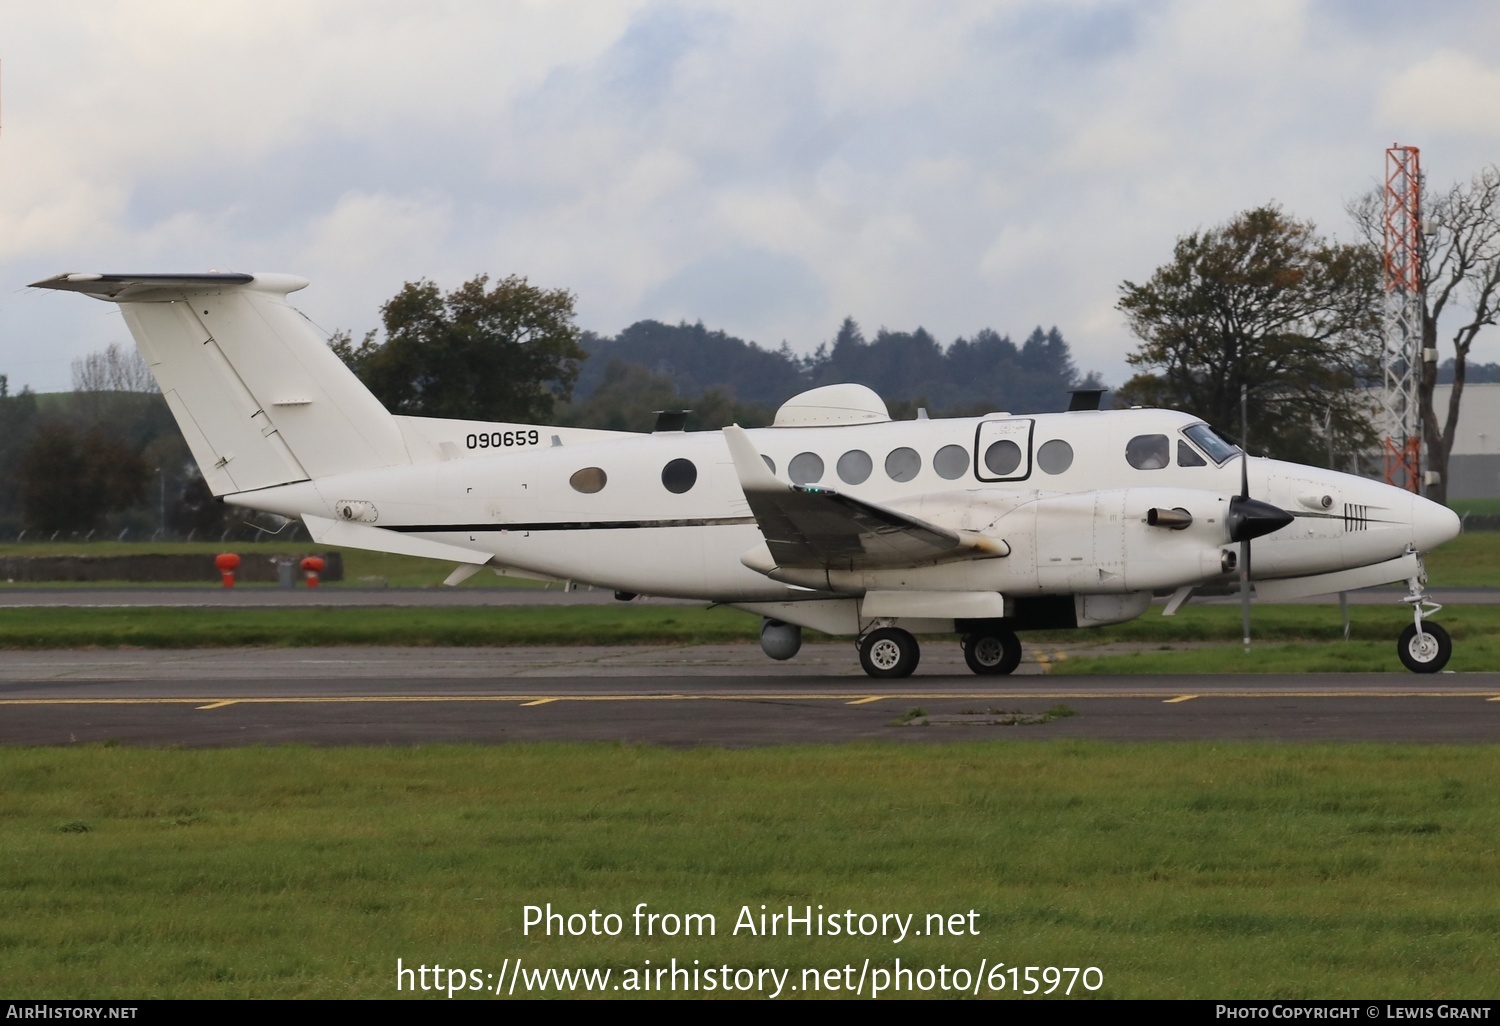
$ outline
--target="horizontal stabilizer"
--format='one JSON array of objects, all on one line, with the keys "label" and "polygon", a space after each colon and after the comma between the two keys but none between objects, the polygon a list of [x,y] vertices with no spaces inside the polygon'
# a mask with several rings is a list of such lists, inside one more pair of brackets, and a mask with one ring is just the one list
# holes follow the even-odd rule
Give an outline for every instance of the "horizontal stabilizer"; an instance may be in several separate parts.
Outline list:
[{"label": "horizontal stabilizer", "polygon": [[[228,287],[247,285],[256,280],[256,275],[234,272],[212,272],[192,274],[165,274],[153,273],[133,274],[73,272],[61,274],[33,283],[31,287],[77,292],[103,299],[120,302],[167,300],[189,293],[219,290]],[[302,288],[307,284],[305,279],[299,279]]]},{"label": "horizontal stabilizer", "polygon": [[776,566],[786,568],[851,569],[916,565],[961,555],[1006,555],[1010,551],[1003,541],[944,528],[900,512],[816,486],[783,484],[770,472],[744,430],[736,426],[723,429],[742,488]]},{"label": "horizontal stabilizer", "polygon": [[305,514],[303,519],[313,540],[319,544],[344,546],[470,564],[486,564],[493,558],[491,553],[447,543],[432,541],[371,526],[346,522]]}]

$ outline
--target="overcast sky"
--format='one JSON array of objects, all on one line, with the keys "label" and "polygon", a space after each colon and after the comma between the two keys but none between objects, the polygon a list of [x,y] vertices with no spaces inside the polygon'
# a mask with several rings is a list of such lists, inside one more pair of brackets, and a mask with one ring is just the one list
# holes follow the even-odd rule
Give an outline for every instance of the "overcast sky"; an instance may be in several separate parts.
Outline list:
[{"label": "overcast sky", "polygon": [[[849,314],[872,331],[924,326],[944,342],[987,326],[1019,338],[1038,325],[1060,327],[1081,366],[1120,384],[1133,343],[1115,306],[1121,280],[1145,280],[1181,235],[1270,200],[1348,240],[1344,201],[1376,184],[1392,142],[1419,145],[1431,186],[1444,186],[1500,159],[1500,5],[1490,0],[1376,0],[896,2],[494,2],[94,2],[0,6],[0,372],[42,391],[70,388],[72,358],[129,337],[113,305],[24,288],[57,271],[271,270],[312,279],[292,300],[321,327],[365,332],[403,282],[428,277],[447,289],[482,271],[575,292],[580,326],[610,335],[639,318],[698,321],[760,343],[810,352]],[[1475,357],[1500,360],[1494,328]]]}]

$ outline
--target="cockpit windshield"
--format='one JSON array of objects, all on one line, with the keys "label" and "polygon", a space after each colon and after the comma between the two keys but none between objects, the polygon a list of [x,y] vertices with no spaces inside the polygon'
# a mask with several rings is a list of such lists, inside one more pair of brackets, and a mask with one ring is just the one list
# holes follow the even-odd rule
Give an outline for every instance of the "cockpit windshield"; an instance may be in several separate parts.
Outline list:
[{"label": "cockpit windshield", "polygon": [[1216,464],[1221,465],[1227,460],[1239,454],[1240,448],[1222,439],[1206,424],[1199,423],[1185,429],[1183,433],[1203,450]]}]

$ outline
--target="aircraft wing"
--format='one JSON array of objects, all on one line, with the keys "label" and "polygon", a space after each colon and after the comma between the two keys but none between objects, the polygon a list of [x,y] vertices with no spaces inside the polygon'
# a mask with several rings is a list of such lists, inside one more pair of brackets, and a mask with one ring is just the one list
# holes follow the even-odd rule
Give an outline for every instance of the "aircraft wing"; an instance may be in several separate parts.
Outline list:
[{"label": "aircraft wing", "polygon": [[894,510],[814,485],[787,485],[773,476],[745,431],[736,425],[723,429],[747,500],[777,568],[853,569],[910,566],[959,557],[1008,555],[1009,547],[1002,541],[967,532],[948,529]]}]

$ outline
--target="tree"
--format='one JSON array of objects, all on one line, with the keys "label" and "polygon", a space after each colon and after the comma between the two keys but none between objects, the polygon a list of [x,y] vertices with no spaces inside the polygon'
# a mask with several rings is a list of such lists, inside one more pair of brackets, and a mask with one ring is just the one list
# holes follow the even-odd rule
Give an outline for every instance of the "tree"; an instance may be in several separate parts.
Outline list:
[{"label": "tree", "polygon": [[21,512],[20,493],[16,483],[21,463],[30,447],[38,416],[36,397],[28,385],[17,395],[10,394],[8,377],[0,373],[0,528],[7,532],[14,532],[20,528]]},{"label": "tree", "polygon": [[371,331],[357,347],[346,332],[335,335],[329,344],[392,413],[435,417],[542,423],[550,417],[556,399],[568,400],[584,353],[579,344],[580,332],[574,323],[574,296],[564,289],[546,290],[529,285],[525,278],[512,275],[487,290],[488,275],[480,275],[444,296],[432,281],[408,282],[381,310],[386,337],[382,344]]},{"label": "tree", "polygon": [[[1466,184],[1457,184],[1428,202],[1423,213],[1424,237],[1421,254],[1423,291],[1422,346],[1436,352],[1440,321],[1448,316],[1452,354],[1452,393],[1444,416],[1433,408],[1432,394],[1440,376],[1437,360],[1423,360],[1418,386],[1427,468],[1437,472],[1437,481],[1427,486],[1426,495],[1435,501],[1447,502],[1448,470],[1468,368],[1467,359],[1473,342],[1483,327],[1495,324],[1500,305],[1500,167],[1491,164]],[[1383,251],[1383,195],[1378,188],[1350,204],[1347,210],[1373,250]]]},{"label": "tree", "polygon": [[75,392],[158,392],[158,386],[146,361],[134,347],[127,348],[119,343],[112,343],[106,349],[72,361],[72,375]]},{"label": "tree", "polygon": [[1241,213],[1222,226],[1192,233],[1177,240],[1172,261],[1159,268],[1145,285],[1124,281],[1118,306],[1142,344],[1126,360],[1141,371],[1120,390],[1118,403],[1173,407],[1199,416],[1236,436],[1239,432],[1241,387],[1249,390],[1249,437],[1256,451],[1305,463],[1324,464],[1331,444],[1336,460],[1368,451],[1375,443],[1368,402],[1359,385],[1378,359],[1380,311],[1379,261],[1369,247],[1328,243],[1310,223],[1294,220],[1272,205]]},{"label": "tree", "polygon": [[80,434],[62,421],[42,422],[20,464],[19,479],[23,517],[28,529],[79,531],[97,528],[105,514],[124,510],[143,501],[152,470],[134,450],[95,428]]}]

